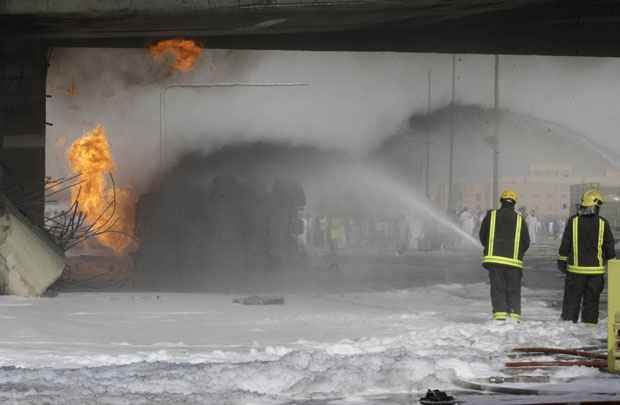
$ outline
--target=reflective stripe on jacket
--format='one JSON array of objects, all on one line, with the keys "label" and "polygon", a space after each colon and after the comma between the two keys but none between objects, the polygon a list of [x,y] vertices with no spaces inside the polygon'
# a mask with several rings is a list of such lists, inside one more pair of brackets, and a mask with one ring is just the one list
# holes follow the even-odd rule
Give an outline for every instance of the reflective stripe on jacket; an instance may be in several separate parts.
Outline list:
[{"label": "reflective stripe on jacket", "polygon": [[481,242],[484,247],[483,260],[482,262],[484,267],[488,268],[494,265],[500,265],[517,268],[523,268],[523,257],[529,246],[530,241],[528,228],[522,216],[517,213],[510,207],[503,207],[498,210],[490,210],[485,217],[481,225],[480,234],[480,238]]},{"label": "reflective stripe on jacket", "polygon": [[608,260],[615,257],[614,238],[608,223],[604,218],[596,215],[578,215],[570,218],[565,228],[559,252],[559,260],[567,261],[567,271],[579,274],[599,275],[605,273],[605,266]]}]

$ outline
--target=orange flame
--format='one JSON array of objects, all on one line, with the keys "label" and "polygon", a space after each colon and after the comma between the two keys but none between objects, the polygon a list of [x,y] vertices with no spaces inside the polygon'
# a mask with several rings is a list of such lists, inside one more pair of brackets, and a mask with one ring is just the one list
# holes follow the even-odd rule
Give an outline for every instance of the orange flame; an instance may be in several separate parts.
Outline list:
[{"label": "orange flame", "polygon": [[180,39],[170,39],[161,41],[150,47],[149,50],[152,56],[157,60],[161,59],[164,54],[171,54],[175,61],[171,64],[171,68],[184,72],[192,70],[203,50],[197,43],[192,40]]},{"label": "orange flame", "polygon": [[71,169],[75,174],[79,174],[82,182],[79,187],[71,189],[72,200],[77,200],[81,211],[85,214],[87,222],[96,230],[100,227],[111,231],[96,235],[99,242],[110,248],[118,255],[125,253],[134,243],[133,235],[135,226],[134,218],[137,199],[134,192],[129,188],[113,188],[107,181],[107,174],[114,171],[115,166],[107,139],[105,128],[98,124],[94,129],[86,132],[79,138],[73,142],[68,151],[68,157]]}]

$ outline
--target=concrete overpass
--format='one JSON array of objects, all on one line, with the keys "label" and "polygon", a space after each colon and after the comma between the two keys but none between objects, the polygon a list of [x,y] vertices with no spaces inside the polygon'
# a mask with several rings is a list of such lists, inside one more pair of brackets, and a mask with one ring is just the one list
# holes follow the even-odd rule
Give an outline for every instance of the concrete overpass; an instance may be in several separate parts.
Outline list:
[{"label": "concrete overpass", "polygon": [[22,39],[43,40],[50,46],[143,46],[156,39],[179,35],[201,38],[211,48],[346,50],[372,51],[376,50],[497,53],[522,53],[602,56],[618,53],[618,33],[616,28],[620,17],[620,4],[611,0],[282,0],[0,0],[0,32],[4,39]]},{"label": "concrete overpass", "polygon": [[[181,36],[199,39],[209,48],[445,52],[452,53],[480,53],[620,56],[620,3],[608,0],[258,0],[0,0],[0,119],[0,160],[25,193],[41,191],[44,178],[45,90],[48,49],[60,46],[117,47],[143,47],[159,39]],[[42,217],[42,206],[26,207],[28,215],[38,223]]]}]

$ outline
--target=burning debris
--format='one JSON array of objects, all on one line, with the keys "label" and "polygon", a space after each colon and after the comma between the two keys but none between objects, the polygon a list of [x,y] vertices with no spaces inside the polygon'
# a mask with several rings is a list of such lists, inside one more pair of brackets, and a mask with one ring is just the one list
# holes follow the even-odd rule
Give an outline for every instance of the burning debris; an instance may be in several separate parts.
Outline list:
[{"label": "burning debris", "polygon": [[279,297],[261,296],[250,296],[248,297],[237,298],[233,299],[233,303],[244,305],[283,305],[285,301],[283,297],[277,296]]},{"label": "burning debris", "polygon": [[[70,207],[66,209],[54,210],[45,215],[45,219],[44,226],[47,232],[59,247],[66,251],[85,242],[90,239],[95,238],[107,232],[114,232],[113,214],[107,216],[102,213],[100,221],[93,223],[88,223],[86,215],[81,209],[78,196],[73,202]],[[50,179],[46,179],[46,203],[50,203],[50,198],[68,190],[77,189],[79,194],[81,191],[80,186],[83,182],[78,174],[72,177],[54,180]],[[111,211],[114,212],[117,206],[116,201],[117,190],[114,187],[113,194],[113,198],[109,206],[112,207]],[[110,182],[114,184],[113,176],[109,174]]]},{"label": "burning debris", "polygon": [[134,219],[137,197],[131,188],[116,188],[112,177],[107,175],[115,170],[115,166],[107,139],[105,128],[99,124],[72,143],[68,152],[68,157],[73,174],[81,176],[79,187],[71,187],[71,198],[74,202],[73,206],[74,218],[83,216],[83,220],[90,225],[89,229],[101,244],[112,249],[118,255],[122,255],[135,246],[134,229]]},{"label": "burning debris", "polygon": [[160,61],[164,58],[165,55],[170,55],[173,59],[170,63],[170,69],[177,70],[183,72],[191,71],[204,50],[194,41],[185,39],[170,39],[166,40],[160,41],[149,48],[149,51],[155,60]]}]

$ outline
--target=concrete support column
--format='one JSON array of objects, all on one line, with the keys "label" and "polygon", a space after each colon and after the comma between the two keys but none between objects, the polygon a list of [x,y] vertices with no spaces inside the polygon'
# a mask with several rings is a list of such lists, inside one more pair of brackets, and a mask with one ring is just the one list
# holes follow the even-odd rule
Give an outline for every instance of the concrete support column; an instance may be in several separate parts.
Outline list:
[{"label": "concrete support column", "polygon": [[48,58],[46,45],[37,41],[21,42],[0,42],[0,105],[0,187],[22,212],[36,224],[42,225],[44,208],[43,199],[45,168],[45,106],[46,78]]}]

